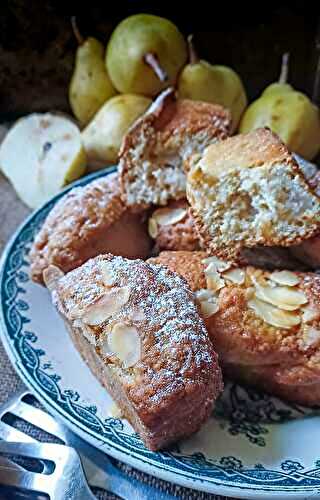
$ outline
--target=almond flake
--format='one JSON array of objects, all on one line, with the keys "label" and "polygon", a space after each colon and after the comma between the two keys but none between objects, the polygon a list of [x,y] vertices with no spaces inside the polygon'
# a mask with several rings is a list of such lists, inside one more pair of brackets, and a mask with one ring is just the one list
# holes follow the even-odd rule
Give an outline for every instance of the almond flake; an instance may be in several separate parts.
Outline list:
[{"label": "almond flake", "polygon": [[124,416],[121,410],[118,405],[114,402],[113,401],[109,408],[108,414],[109,414],[111,418],[120,419],[124,417]]},{"label": "almond flake", "polygon": [[215,270],[210,270],[210,272],[205,272],[206,279],[206,283],[208,288],[214,291],[218,291],[219,290],[225,286],[225,282],[221,277],[219,273]]},{"label": "almond flake", "polygon": [[155,219],[151,217],[148,222],[148,232],[151,238],[155,239],[157,237],[158,233],[158,227],[157,223]]},{"label": "almond flake", "polygon": [[286,270],[282,271],[276,271],[270,274],[269,278],[273,281],[281,285],[285,285],[290,287],[295,286],[299,284],[300,280],[298,276],[294,273]]},{"label": "almond flake", "polygon": [[245,271],[239,268],[233,268],[235,269],[231,269],[223,273],[223,277],[233,283],[241,285],[242,284],[245,282]]},{"label": "almond flake", "polygon": [[118,323],[112,327],[111,332],[107,336],[107,345],[111,352],[122,362],[124,367],[128,368],[135,365],[139,360],[141,356],[141,344],[139,335],[137,330],[134,326],[130,326],[124,323]]},{"label": "almond flake", "polygon": [[258,299],[255,298],[248,301],[248,306],[253,309],[257,316],[263,319],[267,323],[273,326],[286,329],[289,329],[301,323],[301,317],[296,313],[291,312],[282,310]]},{"label": "almond flake", "polygon": [[95,303],[91,305],[86,309],[85,313],[82,318],[83,322],[89,325],[99,325],[101,324],[113,315],[119,312],[124,305],[128,302],[130,295],[130,287],[114,287],[104,295]]},{"label": "almond flake", "polygon": [[320,313],[320,311],[311,307],[312,306],[308,306],[301,308],[303,314],[302,315],[302,320],[307,323],[317,319],[319,319]]},{"label": "almond flake", "polygon": [[285,310],[292,311],[300,308],[300,306],[308,302],[307,298],[303,292],[299,290],[294,290],[291,288],[283,286],[269,287],[271,286],[263,286],[256,284],[256,294],[257,298],[274,305],[280,308]]},{"label": "almond flake", "polygon": [[305,325],[304,330],[303,339],[306,347],[310,347],[319,342],[320,340],[320,330],[310,326]]},{"label": "almond flake", "polygon": [[211,290],[205,289],[201,289],[195,292],[196,298],[200,301],[205,301],[207,300],[216,298],[218,296]]},{"label": "almond flake", "polygon": [[200,307],[204,318],[206,318],[210,317],[214,314],[219,310],[219,305],[217,301],[216,302],[208,301],[200,301]]},{"label": "almond flake", "polygon": [[161,226],[168,225],[173,225],[180,221],[184,219],[187,213],[187,209],[185,208],[161,208],[157,210],[152,214],[152,218],[156,221],[157,224]]},{"label": "almond flake", "polygon": [[202,263],[208,265],[208,266],[212,264],[213,267],[220,272],[226,271],[226,270],[230,269],[231,265],[231,263],[224,261],[214,256],[212,256],[202,260]]},{"label": "almond flake", "polygon": [[109,262],[104,260],[99,262],[99,266],[102,276],[103,281],[105,286],[109,287],[114,285],[115,281],[115,277],[113,271],[112,264]]}]

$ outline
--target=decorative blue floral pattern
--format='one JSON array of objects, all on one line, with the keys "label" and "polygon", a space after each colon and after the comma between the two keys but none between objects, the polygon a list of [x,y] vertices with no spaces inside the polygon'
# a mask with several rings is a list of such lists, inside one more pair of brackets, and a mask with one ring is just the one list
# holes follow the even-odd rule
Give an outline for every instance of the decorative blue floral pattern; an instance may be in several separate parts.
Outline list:
[{"label": "decorative blue floral pattern", "polygon": [[[239,457],[229,456],[221,457],[218,461],[206,458],[201,452],[186,456],[180,453],[178,444],[166,452],[154,453],[146,449],[137,435],[128,433],[119,419],[109,418],[103,421],[98,416],[96,406],[86,406],[78,393],[72,390],[62,390],[59,386],[60,376],[52,372],[52,366],[49,360],[41,365],[41,357],[45,354],[43,350],[37,347],[37,334],[28,329],[28,303],[24,296],[25,292],[24,285],[29,279],[27,271],[28,265],[26,257],[35,234],[49,212],[61,195],[55,199],[29,218],[12,243],[3,261],[1,280],[2,314],[2,334],[11,353],[15,358],[18,371],[44,394],[55,410],[62,412],[97,438],[123,453],[123,459],[127,455],[133,455],[137,462],[147,462],[160,470],[174,471],[176,477],[189,478],[193,481],[202,481],[231,487],[273,491],[312,491],[316,488],[320,488],[320,458],[314,462],[315,469],[307,470],[297,459],[288,459],[279,465],[279,470],[270,470],[258,463],[249,468],[245,467]],[[306,409],[281,402],[276,405],[275,400],[264,394],[245,389],[235,384],[229,384],[215,411],[215,416],[233,437],[243,433],[254,445],[264,446],[268,430],[265,424],[272,422],[280,422],[306,414]],[[100,172],[80,181],[78,184],[85,184],[94,178],[107,173]]]}]

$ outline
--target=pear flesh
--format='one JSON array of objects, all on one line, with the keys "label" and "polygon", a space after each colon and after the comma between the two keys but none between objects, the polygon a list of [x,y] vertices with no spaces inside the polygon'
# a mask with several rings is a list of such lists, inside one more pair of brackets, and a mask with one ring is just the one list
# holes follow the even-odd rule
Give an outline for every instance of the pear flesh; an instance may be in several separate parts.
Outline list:
[{"label": "pear flesh", "polygon": [[232,117],[232,132],[236,129],[239,123],[242,114],[247,105],[247,96],[241,80],[237,73],[229,67],[220,65],[212,65],[203,59],[196,62],[187,64],[181,73],[178,82],[178,93],[180,98],[199,100],[221,105],[230,110]]},{"label": "pear flesh", "polygon": [[240,132],[245,133],[261,127],[268,127],[281,138],[291,151],[298,154],[307,160],[312,160],[320,150],[320,123],[319,110],[310,100],[307,96],[300,92],[296,91],[288,84],[275,83],[267,87],[260,97],[249,106],[243,116],[240,125]]},{"label": "pear flesh", "polygon": [[31,208],[36,208],[58,193],[61,188],[68,183],[80,177],[85,172],[86,164],[86,156],[81,141],[81,135],[79,129],[70,119],[49,113],[43,114],[32,114],[17,121],[7,134],[0,148],[0,166],[4,174],[11,182],[21,200]]},{"label": "pear flesh", "polygon": [[69,91],[69,101],[74,114],[82,125],[86,125],[106,101],[117,93],[109,77],[105,66],[104,57],[104,47],[99,41],[93,38],[88,38],[77,49],[74,72],[71,81]]},{"label": "pear flesh", "polygon": [[105,104],[96,115],[91,123],[82,131],[82,140],[89,162],[93,162],[95,166],[109,164],[113,164],[117,162],[118,154],[122,140],[129,128],[136,120],[141,115],[145,112],[152,102],[151,99],[139,95],[127,94],[122,94],[114,97],[105,103]]},{"label": "pear flesh", "polygon": [[[106,65],[108,73],[115,87],[119,92],[139,94],[152,97],[168,86],[175,84],[179,72],[187,61],[187,50],[184,38],[175,25],[168,20],[154,15],[139,14],[128,17],[117,26],[111,36],[106,51]],[[168,76],[165,81],[152,68],[148,62],[147,58],[150,54],[157,60],[164,73]]]}]

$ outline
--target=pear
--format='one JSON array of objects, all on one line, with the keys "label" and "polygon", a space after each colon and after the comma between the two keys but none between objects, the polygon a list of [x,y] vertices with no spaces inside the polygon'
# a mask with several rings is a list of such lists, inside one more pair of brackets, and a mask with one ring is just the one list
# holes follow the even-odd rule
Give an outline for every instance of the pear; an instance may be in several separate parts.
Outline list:
[{"label": "pear", "polygon": [[194,100],[200,100],[221,105],[230,110],[232,117],[232,132],[236,129],[242,114],[247,105],[247,98],[245,90],[241,80],[237,73],[229,67],[220,65],[213,65],[206,61],[198,58],[194,48],[191,34],[188,38],[189,52],[189,58],[190,62],[184,67],[180,74],[178,81],[178,91],[179,97]]},{"label": "pear", "polygon": [[56,194],[66,184],[78,178],[84,173],[86,166],[86,156],[81,141],[80,131],[73,121],[64,117],[50,113],[43,114],[32,114],[22,118],[10,129],[0,147],[0,165],[3,172],[11,182],[21,200],[31,208],[36,208]]},{"label": "pear", "polygon": [[175,83],[179,72],[185,64],[187,57],[187,51],[185,41],[182,35],[174,24],[168,20],[157,16],[145,14],[139,14],[128,17],[117,26],[111,36],[106,51],[106,67],[114,86],[119,92],[139,94],[150,96],[154,96],[167,87]]},{"label": "pear", "polygon": [[90,37],[85,40],[81,37],[75,22],[75,18],[72,18],[72,23],[73,29],[79,44],[76,55],[74,70],[69,89],[69,97],[70,105],[74,114],[82,125],[86,125],[106,101],[117,93],[111,82],[106,69],[104,61],[104,47],[99,41],[94,38]]},{"label": "pear", "polygon": [[307,160],[311,160],[317,155],[320,150],[320,123],[319,110],[306,95],[295,90],[292,86],[287,83],[288,69],[288,54],[284,54],[282,61],[282,67],[279,81],[268,86],[263,92],[260,97],[249,106],[241,119],[240,128],[240,133],[245,133],[260,127],[268,127],[281,138],[291,151],[296,153]]},{"label": "pear", "polygon": [[129,128],[138,117],[143,114],[150,105],[152,101],[148,98],[143,96],[131,94],[122,94],[114,97],[107,101],[94,118],[82,132],[82,141],[89,161],[96,166],[116,163],[122,140]]}]

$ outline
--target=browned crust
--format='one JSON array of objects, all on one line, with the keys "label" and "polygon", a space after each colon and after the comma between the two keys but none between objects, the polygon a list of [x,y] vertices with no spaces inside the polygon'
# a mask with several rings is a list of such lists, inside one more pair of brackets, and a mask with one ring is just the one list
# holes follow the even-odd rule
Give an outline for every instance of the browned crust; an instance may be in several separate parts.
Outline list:
[{"label": "browned crust", "polygon": [[247,134],[239,134],[229,138],[211,148],[210,159],[214,165],[215,170],[225,169],[236,164],[240,168],[261,166],[267,163],[271,164],[275,162],[286,163],[293,166],[299,168],[286,146],[269,128],[261,128]]},{"label": "browned crust", "polygon": [[126,208],[120,197],[120,188],[117,174],[112,174],[95,181],[84,187],[75,188],[63,197],[50,212],[35,239],[30,254],[31,277],[35,282],[43,283],[43,271],[50,264],[56,265],[65,273],[79,266],[89,259],[101,253],[110,252],[132,258],[146,258],[151,248],[151,241],[147,233],[146,224],[141,217],[130,213]]},{"label": "browned crust", "polygon": [[165,266],[172,271],[177,273],[185,279],[193,292],[203,288],[206,288],[206,282],[202,260],[207,256],[205,252],[199,251],[194,252],[188,251],[162,251],[158,256],[148,259],[148,263],[164,265]]},{"label": "browned crust", "polygon": [[[90,367],[111,394],[149,448],[155,450],[196,431],[209,416],[215,399],[222,389],[221,374],[213,348],[198,312],[194,299],[184,280],[169,271],[158,266],[151,266],[141,261],[127,261],[123,270],[121,262],[126,260],[109,255],[105,255],[92,260],[58,280],[53,291],[55,304],[73,331],[72,336]],[[127,283],[131,290],[128,308],[124,313],[126,318],[130,318],[130,311],[140,307],[144,307],[145,318],[139,321],[138,329],[142,348],[140,360],[130,370],[122,368],[110,358],[103,358],[99,348],[96,352],[102,361],[97,361],[94,347],[81,340],[75,338],[83,335],[78,329],[71,325],[74,303],[78,308],[83,300],[97,300],[98,295],[89,295],[103,293],[98,263],[102,260],[117,261],[116,274],[122,269],[116,279],[126,280],[127,266],[134,267],[134,280]],[[170,318],[170,331],[163,325],[167,307],[160,302],[161,312],[157,313],[158,309],[154,301],[160,300],[163,293],[169,293],[168,314]],[[184,312],[183,319],[178,313],[180,306]],[[156,316],[149,317],[148,311],[152,311]],[[174,307],[175,315],[171,317],[171,308]],[[179,287],[179,293],[175,295],[175,287]],[[164,280],[169,279],[167,289]],[[96,338],[104,334],[96,332]],[[121,287],[128,282],[120,282]],[[149,296],[154,297],[150,303]]]},{"label": "browned crust", "polygon": [[[305,190],[310,193],[310,196],[317,197],[316,186],[316,180],[313,184],[306,180],[297,162],[289,152],[286,146],[277,135],[273,133],[267,128],[261,128],[247,134],[240,134],[236,136],[228,138],[211,146],[211,152],[210,157],[215,169],[217,170],[234,166],[236,162],[238,167],[257,167],[265,164],[282,163],[290,166],[292,170],[292,176],[299,176],[305,185]],[[199,234],[203,242],[203,247],[207,249],[208,254],[215,255],[225,260],[232,261],[240,265],[246,265],[248,263],[242,251],[244,244],[240,241],[238,242],[234,241],[232,245],[220,247],[215,243],[209,232],[209,228],[204,224],[201,213],[197,212],[193,205],[192,192],[192,180],[187,193],[188,200],[191,205],[191,213],[196,225]],[[320,223],[310,225],[305,231],[303,236],[274,237],[269,240],[266,236],[263,241],[257,241],[254,237],[246,242],[246,247],[253,248],[258,245],[273,247],[289,247],[294,245],[298,245],[304,241],[318,234],[320,230]]]},{"label": "browned crust", "polygon": [[[162,93],[144,115],[137,120],[129,130],[123,140],[119,154],[119,164],[122,198],[126,204],[136,211],[150,207],[148,203],[133,204],[128,202],[126,186],[135,175],[136,164],[132,153],[138,148],[148,148],[154,156],[156,145],[160,145],[165,156],[167,148],[169,156],[173,146],[169,144],[173,136],[176,140],[177,150],[187,136],[192,142],[192,136],[198,132],[205,131],[209,139],[225,139],[230,135],[231,123],[231,115],[229,111],[218,105],[185,99],[177,99],[174,89],[170,88]],[[188,160],[178,168],[189,170],[190,166]],[[176,193],[176,199],[185,198],[185,191]],[[156,166],[156,157],[154,161]]]},{"label": "browned crust", "polygon": [[307,383],[299,384],[299,378],[297,377],[294,383],[290,385],[286,383],[282,383],[278,380],[278,376],[281,372],[281,366],[277,365],[265,366],[260,367],[234,364],[222,363],[223,372],[225,376],[235,381],[264,391],[270,394],[291,402],[309,407],[320,406],[320,382]]},{"label": "browned crust", "polygon": [[[320,384],[320,343],[307,347],[303,341],[303,326],[298,325],[289,329],[276,328],[266,323],[248,308],[246,290],[244,286],[227,284],[219,293],[219,311],[205,321],[211,339],[220,358],[222,364],[242,365],[244,371],[247,366],[260,373],[256,380],[262,380],[265,373],[265,384],[268,385],[268,378],[272,372],[274,385],[276,394],[280,394],[276,385],[289,386],[288,392],[294,400],[294,387],[302,385]],[[204,272],[203,252],[163,252],[151,262],[157,262],[167,266],[170,270],[175,271],[185,278],[193,291],[206,287]],[[299,287],[306,295],[312,308],[319,311],[318,317],[312,324],[315,328],[320,329],[320,276],[312,273],[297,273],[301,280]],[[302,401],[303,390],[299,390],[299,401]],[[315,397],[312,404],[316,404]],[[305,396],[307,401],[310,396]],[[275,364],[277,369],[273,371]]]}]

